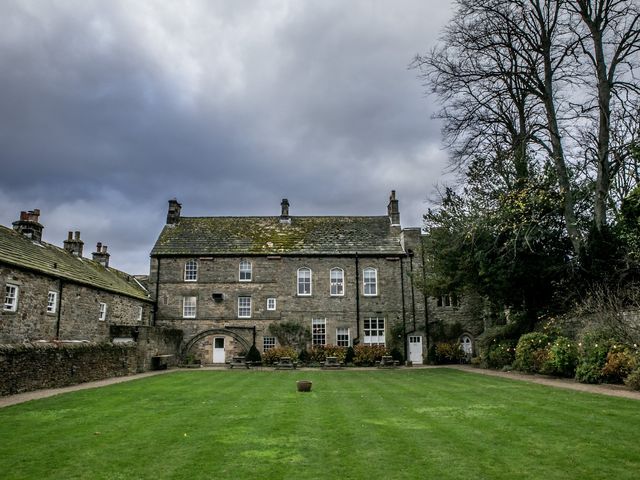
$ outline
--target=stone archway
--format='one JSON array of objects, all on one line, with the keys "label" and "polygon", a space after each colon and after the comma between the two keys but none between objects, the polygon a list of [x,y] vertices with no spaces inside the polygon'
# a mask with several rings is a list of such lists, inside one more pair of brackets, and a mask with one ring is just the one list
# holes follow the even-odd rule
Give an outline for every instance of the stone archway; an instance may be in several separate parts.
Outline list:
[{"label": "stone archway", "polygon": [[253,344],[241,335],[227,328],[211,328],[199,332],[188,340],[181,350],[181,354],[184,359],[187,356],[192,347],[200,340],[211,335],[223,335],[233,337],[247,352]]}]

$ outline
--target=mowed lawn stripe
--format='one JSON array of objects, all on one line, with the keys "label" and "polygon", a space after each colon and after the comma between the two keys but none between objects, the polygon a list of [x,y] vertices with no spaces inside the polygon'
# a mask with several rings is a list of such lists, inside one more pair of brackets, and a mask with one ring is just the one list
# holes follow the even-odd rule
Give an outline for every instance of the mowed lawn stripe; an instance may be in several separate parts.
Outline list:
[{"label": "mowed lawn stripe", "polygon": [[[206,371],[178,372],[106,387],[57,396],[0,410],[0,468],[3,478],[321,478],[426,478],[635,478],[640,464],[638,433],[640,425],[638,401],[563,390],[450,370],[398,370],[384,371],[306,371],[302,372],[244,371]],[[311,393],[296,393],[295,381],[304,378],[315,382]]]}]

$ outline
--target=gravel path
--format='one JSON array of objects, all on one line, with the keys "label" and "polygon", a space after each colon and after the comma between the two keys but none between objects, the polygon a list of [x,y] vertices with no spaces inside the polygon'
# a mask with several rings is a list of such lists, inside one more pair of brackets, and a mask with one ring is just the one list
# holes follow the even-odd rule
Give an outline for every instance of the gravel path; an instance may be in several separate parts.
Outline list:
[{"label": "gravel path", "polygon": [[552,377],[534,374],[525,374],[517,372],[505,372],[493,370],[483,369],[467,365],[449,365],[435,368],[450,368],[466,372],[529,382],[553,387],[606,395],[631,399],[640,400],[640,391],[631,390],[623,385],[603,384],[594,385],[588,384],[584,384],[577,382],[573,379],[568,379]]},{"label": "gravel path", "polygon": [[[640,400],[640,392],[631,390],[623,386],[617,385],[594,385],[582,384],[570,379],[563,379],[538,375],[530,375],[514,372],[506,372],[482,369],[466,365],[449,365],[445,366],[415,366],[411,369],[444,368],[450,368],[470,373],[486,375],[540,384],[553,387],[600,394],[631,399]],[[105,386],[178,371],[193,371],[193,369],[173,369],[161,371],[155,371],[123,377],[118,377],[59,388],[38,390],[4,397],[0,397],[0,408],[25,402],[70,392],[101,387]],[[226,367],[207,367],[199,370],[226,370]],[[318,369],[302,369],[298,371],[317,371]],[[375,368],[357,369],[360,370],[376,370]],[[342,371],[353,370],[349,368]]]}]

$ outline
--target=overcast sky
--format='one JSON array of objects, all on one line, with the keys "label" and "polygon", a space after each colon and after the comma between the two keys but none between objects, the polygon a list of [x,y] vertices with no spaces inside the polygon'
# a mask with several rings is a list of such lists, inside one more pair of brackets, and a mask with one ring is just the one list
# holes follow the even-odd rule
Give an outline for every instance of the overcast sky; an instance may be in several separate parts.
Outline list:
[{"label": "overcast sky", "polygon": [[446,167],[446,152],[441,149],[440,125],[430,117],[436,108],[434,99],[426,97],[415,70],[407,69],[414,55],[431,49],[452,12],[448,1],[403,0],[145,1],[138,0],[0,1],[0,223],[9,227],[22,210],[40,208],[45,240],[61,246],[68,230],[81,230],[88,257],[99,240],[110,247],[111,265],[132,273],[148,273],[149,253],[165,221],[169,198],[178,198],[185,216],[243,215],[279,215],[281,198],[289,198],[291,215],[384,215],[390,190],[397,190],[403,226],[418,226]]}]

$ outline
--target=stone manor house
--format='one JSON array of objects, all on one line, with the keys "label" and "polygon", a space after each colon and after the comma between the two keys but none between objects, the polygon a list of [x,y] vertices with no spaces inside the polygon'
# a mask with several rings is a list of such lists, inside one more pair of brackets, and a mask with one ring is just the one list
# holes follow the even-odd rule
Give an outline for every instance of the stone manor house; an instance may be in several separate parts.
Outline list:
[{"label": "stone manor house", "polygon": [[[422,274],[422,236],[420,228],[401,228],[397,194],[392,190],[384,216],[295,216],[289,214],[289,201],[283,198],[279,215],[256,217],[182,217],[180,202],[170,199],[166,223],[151,252],[149,277],[141,278],[110,268],[107,247],[99,244],[91,259],[85,258],[79,232],[70,233],[62,248],[43,242],[38,210],[22,213],[11,229],[0,226],[0,289],[5,295],[0,317],[0,343],[19,343],[28,341],[62,339],[66,340],[113,341],[122,335],[134,341],[138,327],[181,330],[183,339],[176,357],[195,356],[205,363],[222,363],[253,345],[263,352],[278,345],[278,340],[268,329],[275,322],[298,322],[312,333],[308,347],[316,345],[382,345],[402,351],[413,363],[422,363],[426,352],[425,325],[444,318],[456,318],[462,314],[449,296],[428,300],[412,279]],[[481,332],[470,327],[460,339],[466,349],[473,349],[473,335]]]}]

